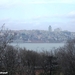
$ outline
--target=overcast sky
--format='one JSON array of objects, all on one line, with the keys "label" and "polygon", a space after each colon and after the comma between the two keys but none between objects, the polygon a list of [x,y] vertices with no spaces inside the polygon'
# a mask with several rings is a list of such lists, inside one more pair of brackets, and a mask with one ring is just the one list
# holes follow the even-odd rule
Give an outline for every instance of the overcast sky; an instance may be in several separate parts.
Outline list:
[{"label": "overcast sky", "polygon": [[6,26],[6,27],[10,29],[15,29],[15,30],[19,29],[17,30],[21,29],[19,30],[25,29],[29,30],[32,29],[36,29],[47,30],[49,25],[51,25],[53,29],[58,28],[58,27],[62,29],[63,30],[75,31],[75,0],[0,0],[0,25],[1,27],[4,22]]}]

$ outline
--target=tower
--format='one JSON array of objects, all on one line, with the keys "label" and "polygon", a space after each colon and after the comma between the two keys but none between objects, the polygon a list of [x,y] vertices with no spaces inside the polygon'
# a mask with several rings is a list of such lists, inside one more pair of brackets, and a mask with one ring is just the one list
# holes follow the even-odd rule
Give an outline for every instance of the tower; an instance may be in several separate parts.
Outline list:
[{"label": "tower", "polygon": [[49,32],[52,32],[52,27],[50,25],[48,28]]}]

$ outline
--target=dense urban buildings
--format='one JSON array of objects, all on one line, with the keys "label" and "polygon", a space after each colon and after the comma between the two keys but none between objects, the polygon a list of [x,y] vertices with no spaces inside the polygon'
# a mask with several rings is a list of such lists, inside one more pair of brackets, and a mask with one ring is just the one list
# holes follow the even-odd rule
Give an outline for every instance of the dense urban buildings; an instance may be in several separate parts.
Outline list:
[{"label": "dense urban buildings", "polygon": [[[75,38],[75,32],[63,31],[59,28],[57,28],[53,30],[52,29],[51,25],[50,27],[49,25],[48,30],[20,30],[12,31],[13,36],[15,34],[16,34],[14,38],[14,41],[12,42],[24,42],[29,43],[29,42],[33,43],[37,42],[35,43],[53,43],[66,42],[66,40]],[[1,35],[3,35],[2,33]]]}]

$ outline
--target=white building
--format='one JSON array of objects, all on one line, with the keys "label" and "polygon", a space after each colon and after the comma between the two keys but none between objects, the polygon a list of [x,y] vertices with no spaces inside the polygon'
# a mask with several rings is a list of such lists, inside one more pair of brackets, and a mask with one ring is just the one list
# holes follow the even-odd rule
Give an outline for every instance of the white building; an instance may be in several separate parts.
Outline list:
[{"label": "white building", "polygon": [[63,31],[59,28],[57,28],[53,30],[55,31],[53,32],[59,32]]}]

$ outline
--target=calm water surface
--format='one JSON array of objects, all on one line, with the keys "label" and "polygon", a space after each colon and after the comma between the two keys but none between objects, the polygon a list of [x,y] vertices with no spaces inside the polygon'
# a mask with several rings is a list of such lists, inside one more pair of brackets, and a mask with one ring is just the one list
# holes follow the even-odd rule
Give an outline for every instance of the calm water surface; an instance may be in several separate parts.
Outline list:
[{"label": "calm water surface", "polygon": [[58,48],[64,46],[64,43],[12,43],[11,45],[19,47],[24,48],[31,50],[39,51],[42,50],[49,50],[47,51],[54,49],[54,48]]}]

